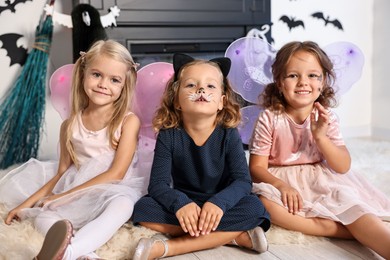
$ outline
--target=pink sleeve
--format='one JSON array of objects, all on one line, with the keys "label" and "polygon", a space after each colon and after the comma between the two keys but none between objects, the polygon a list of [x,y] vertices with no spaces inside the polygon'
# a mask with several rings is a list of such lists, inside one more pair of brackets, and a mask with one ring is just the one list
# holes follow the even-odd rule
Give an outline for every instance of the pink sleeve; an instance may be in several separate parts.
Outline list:
[{"label": "pink sleeve", "polygon": [[265,110],[260,113],[253,132],[249,150],[251,154],[266,156],[270,156],[270,151],[272,146],[274,122],[274,116],[269,110]]},{"label": "pink sleeve", "polygon": [[328,136],[332,141],[335,145],[340,146],[345,145],[342,134],[340,130],[339,118],[338,117],[332,110],[330,113],[330,123],[329,128],[327,134]]}]

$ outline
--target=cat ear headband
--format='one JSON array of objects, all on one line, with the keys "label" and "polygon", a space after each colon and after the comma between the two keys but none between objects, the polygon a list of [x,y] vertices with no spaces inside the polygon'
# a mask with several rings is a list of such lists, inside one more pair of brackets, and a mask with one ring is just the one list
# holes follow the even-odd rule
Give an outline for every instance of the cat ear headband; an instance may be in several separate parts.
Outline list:
[{"label": "cat ear headband", "polygon": [[[177,81],[178,74],[182,67],[187,64],[195,60],[194,58],[188,55],[180,53],[175,53],[173,57],[174,77],[174,81]],[[214,58],[209,61],[217,63],[225,79],[229,73],[231,65],[231,61],[230,58],[226,57],[222,57],[218,58]]]}]

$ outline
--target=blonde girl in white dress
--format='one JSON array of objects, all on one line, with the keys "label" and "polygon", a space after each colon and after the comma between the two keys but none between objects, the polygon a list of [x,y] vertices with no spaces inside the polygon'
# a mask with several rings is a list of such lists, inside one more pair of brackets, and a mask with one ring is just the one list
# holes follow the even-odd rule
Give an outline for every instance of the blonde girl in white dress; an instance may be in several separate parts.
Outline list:
[{"label": "blonde girl in white dress", "polygon": [[[71,115],[61,124],[60,135],[60,155],[59,162],[43,162],[33,159],[5,175],[0,181],[0,195],[2,202],[11,209],[5,221],[9,225],[15,220],[22,220],[26,218],[34,218],[35,227],[46,237],[37,259],[79,259],[83,257],[97,258],[94,251],[107,242],[122,225],[131,217],[134,204],[145,192],[148,179],[149,169],[147,160],[152,157],[153,151],[143,151],[137,150],[140,121],[138,117],[129,110],[136,82],[136,65],[127,49],[116,41],[98,41],[76,61],[73,72],[71,96]],[[140,156],[141,151],[146,153]]]}]

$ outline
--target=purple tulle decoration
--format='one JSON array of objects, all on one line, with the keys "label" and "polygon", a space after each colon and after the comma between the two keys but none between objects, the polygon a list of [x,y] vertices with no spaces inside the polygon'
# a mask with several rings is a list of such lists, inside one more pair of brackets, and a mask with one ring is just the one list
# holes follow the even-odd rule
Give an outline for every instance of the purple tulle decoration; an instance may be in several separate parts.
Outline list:
[{"label": "purple tulle decoration", "polygon": [[336,79],[334,87],[338,96],[345,94],[352,86],[361,76],[364,63],[364,56],[361,50],[355,45],[349,42],[336,42],[331,44],[324,47],[324,50],[332,61],[334,66],[334,71],[336,75]]},{"label": "purple tulle decoration", "polygon": [[270,45],[265,41],[259,38],[253,37],[244,37],[236,40],[228,47],[225,53],[225,56],[231,59],[232,63],[231,69],[227,79],[231,82],[235,92],[242,96],[243,99],[251,103],[257,104],[259,94],[263,91],[265,86],[272,81],[271,65],[272,65],[276,52],[271,45]]},{"label": "purple tulle decoration", "polygon": [[255,105],[252,105],[241,108],[242,118],[241,124],[239,125],[238,129],[243,143],[245,144],[249,144],[252,133],[256,122],[260,112],[262,110],[259,106]]}]

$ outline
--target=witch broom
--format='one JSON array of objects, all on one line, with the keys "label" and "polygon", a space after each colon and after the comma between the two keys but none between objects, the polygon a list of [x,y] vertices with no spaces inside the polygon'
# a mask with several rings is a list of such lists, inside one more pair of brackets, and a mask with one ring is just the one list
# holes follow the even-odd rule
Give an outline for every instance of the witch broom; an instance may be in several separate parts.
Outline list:
[{"label": "witch broom", "polygon": [[[47,64],[52,37],[53,25],[51,15],[44,15],[46,18],[41,20],[36,29],[34,46],[29,54],[20,75],[17,79],[14,85],[7,94],[0,105],[0,169],[4,169],[16,163],[24,162],[33,157],[37,157],[38,150],[39,148],[45,109],[45,99]],[[54,5],[54,0],[50,0],[50,5]]]}]

